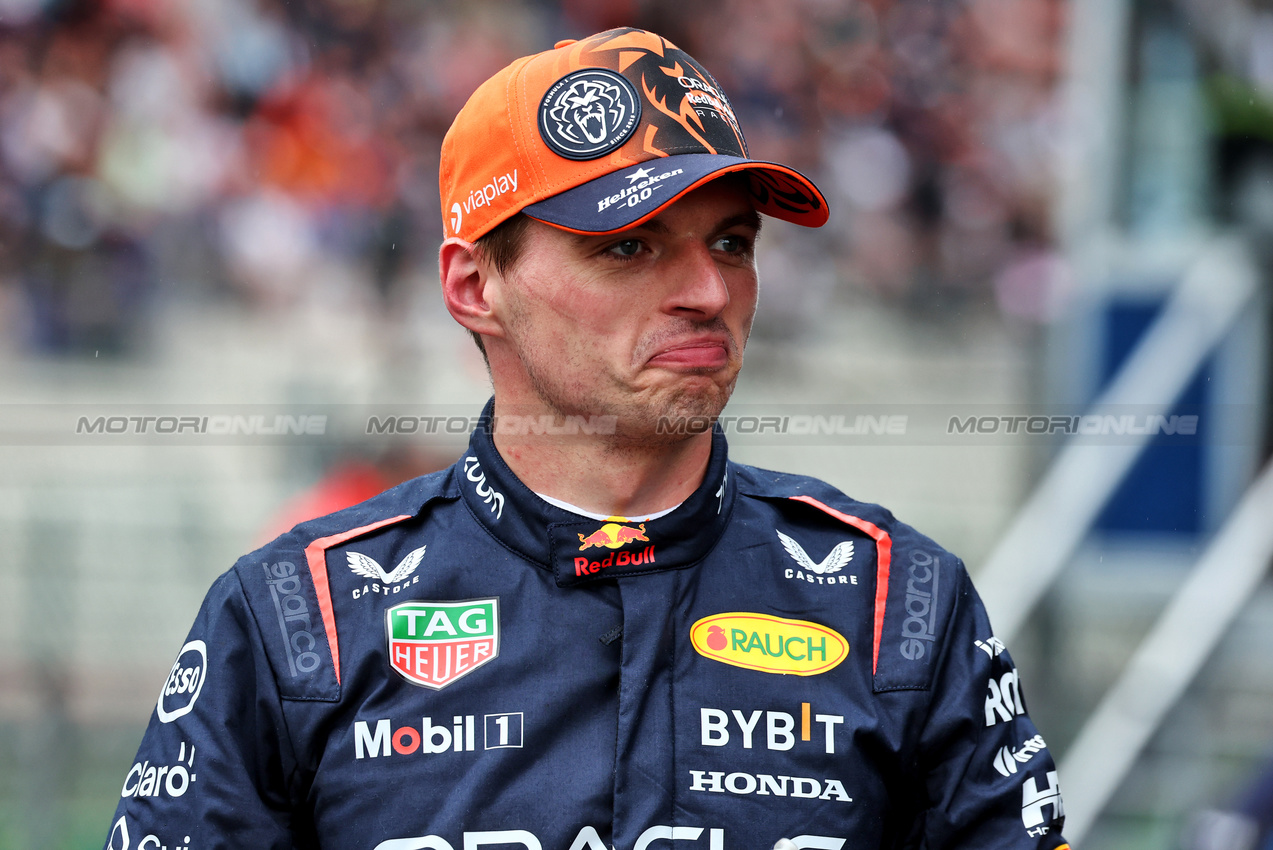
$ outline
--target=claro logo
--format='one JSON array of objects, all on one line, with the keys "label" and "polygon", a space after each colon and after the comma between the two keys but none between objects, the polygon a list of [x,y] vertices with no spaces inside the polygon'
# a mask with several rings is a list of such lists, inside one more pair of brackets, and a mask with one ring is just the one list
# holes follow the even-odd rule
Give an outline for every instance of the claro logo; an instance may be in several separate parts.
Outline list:
[{"label": "claro logo", "polygon": [[693,624],[690,631],[691,642],[700,655],[734,666],[765,672],[806,676],[817,675],[833,668],[846,658],[850,648],[845,638],[832,629],[812,622],[786,619],[758,613],[729,612],[706,617]]},{"label": "claro logo", "polygon": [[926,553],[917,551],[911,553],[905,599],[906,619],[902,622],[900,652],[907,660],[919,660],[927,653],[927,645],[936,639],[934,621],[939,588],[938,560]]},{"label": "claro logo", "polygon": [[169,723],[187,714],[193,709],[207,676],[207,645],[201,640],[195,640],[184,644],[161,691],[157,704],[157,713],[161,722]]},{"label": "claro logo", "polygon": [[134,764],[127,774],[121,792],[121,798],[142,798],[167,796],[173,798],[184,796],[196,779],[194,771],[194,761],[195,749],[192,743],[187,750],[186,742],[181,742],[177,762],[169,765],[156,765],[147,760]]}]

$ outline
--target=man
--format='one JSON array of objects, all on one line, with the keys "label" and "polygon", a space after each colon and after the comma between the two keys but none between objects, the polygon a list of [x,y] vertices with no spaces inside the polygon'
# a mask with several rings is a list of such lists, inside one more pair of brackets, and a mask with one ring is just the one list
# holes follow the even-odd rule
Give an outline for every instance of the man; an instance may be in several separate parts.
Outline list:
[{"label": "man", "polygon": [[448,226],[439,264],[447,309],[477,338],[488,360],[495,395],[460,462],[339,513],[303,524],[241,561],[214,585],[167,680],[136,762],[126,776],[108,847],[169,847],[592,850],[812,848],[1061,848],[1062,805],[1052,759],[1027,716],[1015,672],[958,560],[878,507],[857,503],[822,482],[729,464],[724,436],[710,428],[737,379],[758,293],[753,250],[761,212],[815,227],[828,219],[824,199],[810,181],[787,167],[750,160],[728,100],[708,73],[670,43],[642,30],[614,30],[518,61],[483,85],[459,114],[442,148],[441,190]]}]

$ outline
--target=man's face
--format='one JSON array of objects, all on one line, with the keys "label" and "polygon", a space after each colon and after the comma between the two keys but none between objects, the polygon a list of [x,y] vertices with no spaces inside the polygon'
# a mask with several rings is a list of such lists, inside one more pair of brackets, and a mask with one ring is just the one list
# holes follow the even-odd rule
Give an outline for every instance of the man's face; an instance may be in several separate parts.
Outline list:
[{"label": "man's face", "polygon": [[731,180],[720,180],[694,191],[644,225],[606,236],[579,236],[532,220],[519,259],[504,277],[500,309],[506,344],[517,354],[516,379],[547,409],[559,415],[614,415],[622,441],[661,442],[655,427],[659,417],[714,417],[724,408],[737,379],[756,306],[758,283],[753,249],[760,221],[745,193]]}]

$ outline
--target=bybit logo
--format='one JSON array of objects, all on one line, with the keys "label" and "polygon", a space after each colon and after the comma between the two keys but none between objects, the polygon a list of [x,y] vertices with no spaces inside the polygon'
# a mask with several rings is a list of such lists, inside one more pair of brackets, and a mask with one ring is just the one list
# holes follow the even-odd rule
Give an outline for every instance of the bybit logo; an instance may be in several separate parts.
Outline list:
[{"label": "bybit logo", "polygon": [[[731,742],[731,718],[736,728],[733,735],[740,735],[743,749],[752,749],[763,714],[765,719],[763,737],[765,747],[770,750],[785,751],[793,749],[797,743],[796,718],[787,712],[754,710],[749,712],[734,710],[728,713],[723,709],[704,707],[700,709],[701,746],[724,747]],[[813,723],[821,724],[824,732],[819,737],[827,754],[836,753],[835,732],[846,720],[843,715],[813,714],[810,702],[801,703],[799,741],[810,742],[814,740]]]}]

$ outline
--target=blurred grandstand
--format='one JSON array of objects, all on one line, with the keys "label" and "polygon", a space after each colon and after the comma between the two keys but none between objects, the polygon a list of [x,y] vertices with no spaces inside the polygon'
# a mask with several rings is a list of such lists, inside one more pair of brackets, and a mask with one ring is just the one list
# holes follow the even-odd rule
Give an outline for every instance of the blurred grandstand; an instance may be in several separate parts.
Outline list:
[{"label": "blurred grandstand", "polygon": [[[800,166],[829,193],[832,224],[814,233],[767,223],[761,249],[762,305],[733,412],[858,411],[906,417],[910,430],[860,439],[734,441],[741,461],[818,474],[860,499],[881,502],[966,558],[1025,675],[1034,716],[1062,762],[1071,816],[1084,848],[1261,847],[1268,822],[1245,789],[1273,745],[1273,609],[1263,505],[1243,496],[1269,454],[1268,286],[1273,246],[1273,11],[1257,0],[68,0],[0,0],[0,534],[7,556],[0,567],[0,850],[99,847],[154,697],[209,582],[270,530],[450,460],[464,443],[461,431],[385,440],[356,424],[401,413],[438,420],[474,414],[488,392],[479,356],[437,299],[437,150],[455,112],[479,82],[517,56],[615,25],[658,30],[711,68],[732,98],[754,155]],[[1094,413],[1103,417],[1197,416],[1194,438],[1068,440],[1058,431],[953,433],[941,423]],[[83,431],[79,419],[307,415],[316,410],[330,427],[302,438],[264,430],[222,439]],[[1133,672],[1174,669],[1141,688]]]}]

